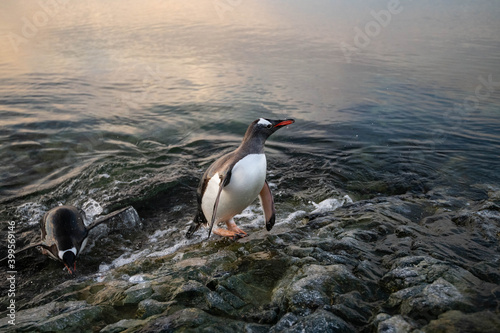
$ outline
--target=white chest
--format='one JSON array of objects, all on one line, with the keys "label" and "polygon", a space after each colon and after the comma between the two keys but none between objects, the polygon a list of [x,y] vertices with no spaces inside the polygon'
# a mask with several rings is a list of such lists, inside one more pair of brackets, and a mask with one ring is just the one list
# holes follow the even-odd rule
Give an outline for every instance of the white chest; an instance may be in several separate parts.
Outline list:
[{"label": "white chest", "polygon": [[266,159],[265,154],[249,154],[234,165],[232,172],[230,184],[226,186],[225,191],[244,196],[247,195],[252,197],[252,201],[256,197],[264,185],[266,174]]},{"label": "white chest", "polygon": [[[235,164],[232,170],[230,182],[222,191],[219,201],[216,220],[227,220],[239,213],[254,201],[264,186],[266,175],[266,159],[265,154],[250,154],[245,157]],[[212,213],[220,182],[220,178],[217,173],[210,180],[207,186],[202,202],[202,208],[206,218],[210,222]]]}]

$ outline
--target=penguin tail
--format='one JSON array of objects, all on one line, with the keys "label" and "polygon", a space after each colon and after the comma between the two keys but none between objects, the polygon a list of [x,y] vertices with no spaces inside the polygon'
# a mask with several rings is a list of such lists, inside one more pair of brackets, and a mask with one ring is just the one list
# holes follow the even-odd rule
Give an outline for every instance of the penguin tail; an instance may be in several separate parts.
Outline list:
[{"label": "penguin tail", "polygon": [[187,239],[191,239],[194,233],[199,229],[200,225],[199,223],[193,222],[189,228],[185,236]]},{"label": "penguin tail", "polygon": [[198,213],[193,220],[193,221],[188,230],[185,236],[188,239],[192,238],[193,234],[198,230],[203,223],[203,216],[201,217],[199,216],[203,213],[199,212]]}]

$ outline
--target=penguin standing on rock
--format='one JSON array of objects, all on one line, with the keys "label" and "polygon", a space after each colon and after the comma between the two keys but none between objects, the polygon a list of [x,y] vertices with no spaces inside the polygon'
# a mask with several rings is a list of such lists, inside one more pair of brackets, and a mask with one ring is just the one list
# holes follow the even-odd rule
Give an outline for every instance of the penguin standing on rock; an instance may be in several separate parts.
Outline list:
[{"label": "penguin standing on rock", "polygon": [[[248,128],[241,144],[236,150],[225,155],[214,162],[205,172],[200,182],[197,193],[198,205],[198,212],[186,235],[187,238],[191,238],[194,232],[202,225],[209,228],[208,238],[213,228],[214,234],[235,239],[247,236],[247,233],[236,226],[233,217],[240,213],[254,201],[258,195],[264,212],[266,228],[270,232],[275,222],[275,212],[273,198],[266,180],[266,158],[264,152],[264,145],[267,138],[279,129],[296,122],[292,119],[280,120],[272,120],[261,118],[254,121]],[[217,227],[217,222],[225,222],[227,229]]]},{"label": "penguin standing on rock", "polygon": [[[88,238],[89,231],[130,208],[130,206],[119,210],[99,218],[91,223],[88,227],[84,224],[82,216],[84,212],[72,206],[58,206],[48,211],[44,216],[40,222],[41,234],[41,242],[32,244],[16,252],[16,255],[31,248],[40,247],[42,253],[56,260],[61,261],[72,275],[76,273],[76,258],[81,252],[85,248]],[[8,256],[0,261],[2,263],[8,260]]]}]

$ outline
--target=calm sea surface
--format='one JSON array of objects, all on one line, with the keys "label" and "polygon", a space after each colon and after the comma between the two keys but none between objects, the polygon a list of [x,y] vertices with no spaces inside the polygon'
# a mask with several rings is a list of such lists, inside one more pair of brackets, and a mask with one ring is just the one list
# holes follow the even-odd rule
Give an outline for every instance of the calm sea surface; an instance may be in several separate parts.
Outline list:
[{"label": "calm sea surface", "polygon": [[[353,200],[406,193],[423,193],[444,187],[449,195],[480,199],[500,185],[500,3],[496,1],[302,1],[290,0],[260,1],[136,1],[47,1],[1,1],[0,15],[0,221],[17,221],[19,247],[40,236],[36,222],[45,211],[62,203],[83,207],[90,215],[132,204],[144,219],[143,243],[126,243],[139,255],[161,250],[147,247],[152,239],[162,246],[176,246],[196,209],[195,191],[200,176],[212,161],[238,145],[248,125],[260,116],[273,119],[294,118],[296,123],[279,131],[267,141],[268,175],[277,205],[278,220],[286,220],[296,212],[313,210],[312,202],[349,195]],[[98,259],[103,269],[124,252],[118,237],[111,256]]]}]

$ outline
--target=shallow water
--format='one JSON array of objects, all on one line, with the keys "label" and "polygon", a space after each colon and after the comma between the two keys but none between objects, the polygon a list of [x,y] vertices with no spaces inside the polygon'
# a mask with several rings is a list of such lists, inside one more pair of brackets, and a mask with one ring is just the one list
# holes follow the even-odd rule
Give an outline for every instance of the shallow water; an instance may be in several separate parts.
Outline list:
[{"label": "shallow water", "polygon": [[[389,2],[270,1],[191,1],[187,4],[173,1],[86,1],[54,6],[49,0],[44,8],[39,2],[20,1],[1,3],[0,46],[0,221],[16,220],[18,247],[39,238],[37,221],[45,211],[59,204],[72,204],[89,211],[133,205],[143,219],[143,228],[101,231],[94,236],[96,244],[81,261],[82,274],[101,272],[139,256],[156,255],[172,251],[185,243],[183,233],[195,212],[195,191],[200,176],[213,160],[237,146],[249,123],[258,117],[295,119],[296,123],[276,133],[267,141],[268,177],[275,197],[279,224],[288,222],[316,209],[315,203],[347,195],[354,200],[412,192],[423,193],[437,187],[446,187],[450,196],[483,199],[490,188],[499,188],[500,152],[500,6],[495,2],[474,3],[450,1],[403,2],[379,25],[371,11],[387,13]],[[34,274],[38,271],[65,279],[60,263],[53,263],[33,252],[21,267]],[[256,206],[245,212],[243,227],[259,229],[260,209]]]}]

